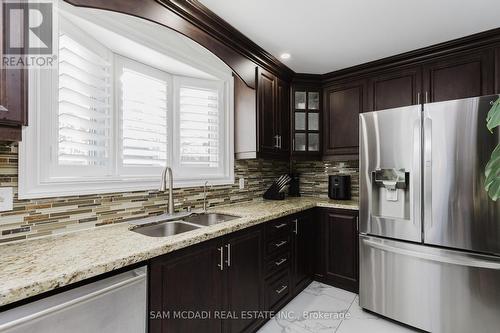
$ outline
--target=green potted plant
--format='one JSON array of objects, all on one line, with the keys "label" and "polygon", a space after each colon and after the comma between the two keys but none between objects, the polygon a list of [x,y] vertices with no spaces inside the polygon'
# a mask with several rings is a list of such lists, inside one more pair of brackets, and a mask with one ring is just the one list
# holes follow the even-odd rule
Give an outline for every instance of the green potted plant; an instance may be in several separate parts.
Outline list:
[{"label": "green potted plant", "polygon": [[[492,200],[496,201],[500,196],[500,144],[498,144],[491,154],[491,157],[485,168],[485,189]],[[487,121],[487,128],[493,133],[493,128],[500,126],[500,97],[494,103],[488,113],[486,121]]]}]

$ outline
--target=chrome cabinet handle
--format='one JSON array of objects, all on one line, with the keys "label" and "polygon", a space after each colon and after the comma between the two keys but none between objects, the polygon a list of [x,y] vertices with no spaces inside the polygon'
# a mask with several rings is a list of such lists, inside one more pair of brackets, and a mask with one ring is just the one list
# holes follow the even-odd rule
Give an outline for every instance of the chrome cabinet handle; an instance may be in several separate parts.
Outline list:
[{"label": "chrome cabinet handle", "polygon": [[282,258],[281,260],[275,262],[275,264],[276,266],[280,266],[288,260],[286,258]]},{"label": "chrome cabinet handle", "polygon": [[287,285],[283,285],[280,289],[276,290],[275,290],[277,294],[280,294],[287,289]]},{"label": "chrome cabinet handle", "polygon": [[420,103],[420,94],[422,93],[418,92],[417,95],[417,105],[421,104]]},{"label": "chrome cabinet handle", "polygon": [[275,243],[275,247],[278,248],[286,244],[288,242],[284,240],[284,241],[279,242],[281,243]]},{"label": "chrome cabinet handle", "polygon": [[279,148],[279,135],[275,135],[273,138],[275,142],[274,147],[275,148]]},{"label": "chrome cabinet handle", "polygon": [[226,244],[227,252],[227,258],[226,263],[229,268],[231,265],[231,244]]},{"label": "chrome cabinet handle", "polygon": [[293,220],[294,224],[295,227],[293,232],[297,235],[298,233],[298,219],[295,219]]},{"label": "chrome cabinet handle", "polygon": [[425,93],[425,103],[429,103],[428,94],[427,90]]},{"label": "chrome cabinet handle", "polygon": [[220,264],[219,262],[218,266],[222,272],[224,268],[223,262],[224,258],[224,249],[222,246],[218,248],[218,250],[220,253]]},{"label": "chrome cabinet handle", "polygon": [[284,223],[282,223],[278,225],[273,226],[277,229],[280,229],[286,226],[288,224]]}]

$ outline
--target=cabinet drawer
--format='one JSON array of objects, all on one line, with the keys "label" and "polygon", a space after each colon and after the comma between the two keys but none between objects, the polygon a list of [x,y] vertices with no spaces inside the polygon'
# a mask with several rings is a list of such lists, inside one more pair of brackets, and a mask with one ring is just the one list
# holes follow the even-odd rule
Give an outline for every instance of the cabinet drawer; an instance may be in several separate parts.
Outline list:
[{"label": "cabinet drawer", "polygon": [[291,227],[291,221],[288,219],[280,219],[273,221],[269,222],[266,226],[266,238],[269,240],[273,238],[280,237],[281,237],[290,233]]},{"label": "cabinet drawer", "polygon": [[290,237],[288,234],[271,240],[268,240],[266,244],[266,251],[267,255],[273,255],[278,253],[279,252],[284,251],[288,251],[290,247]]},{"label": "cabinet drawer", "polygon": [[290,266],[290,253],[291,252],[287,251],[282,253],[267,260],[265,268],[266,270],[265,272],[267,276],[271,275],[285,268],[291,267]]},{"label": "cabinet drawer", "polygon": [[268,280],[267,285],[266,291],[267,295],[268,307],[270,309],[276,308],[275,307],[290,294],[290,278],[288,272],[277,279],[273,280]]}]

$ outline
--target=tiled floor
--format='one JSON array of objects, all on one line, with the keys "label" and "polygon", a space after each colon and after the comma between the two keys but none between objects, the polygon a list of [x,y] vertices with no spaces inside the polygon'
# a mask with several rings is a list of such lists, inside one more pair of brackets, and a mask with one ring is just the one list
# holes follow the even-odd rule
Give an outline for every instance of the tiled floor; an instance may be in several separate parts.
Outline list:
[{"label": "tiled floor", "polygon": [[363,310],[359,306],[359,300],[356,294],[339,289],[317,282],[312,282],[308,287],[280,311],[280,314],[270,321],[257,332],[260,333],[309,333],[313,332],[358,333],[398,333],[417,332],[410,329],[369,313]]}]

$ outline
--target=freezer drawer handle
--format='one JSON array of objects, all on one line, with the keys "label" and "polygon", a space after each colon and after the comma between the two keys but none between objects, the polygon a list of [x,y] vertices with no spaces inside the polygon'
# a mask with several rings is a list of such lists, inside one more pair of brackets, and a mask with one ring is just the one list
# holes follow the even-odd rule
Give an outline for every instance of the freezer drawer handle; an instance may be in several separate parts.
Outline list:
[{"label": "freezer drawer handle", "polygon": [[88,294],[70,300],[54,306],[43,310],[20,318],[16,320],[11,321],[0,326],[0,332],[18,326],[36,319],[50,314],[69,307],[79,303],[82,303],[88,300],[99,296],[108,292],[136,282],[145,278],[146,274],[145,273],[137,275],[138,274],[134,271],[135,276],[122,281],[116,283],[107,287],[100,289]]},{"label": "freezer drawer handle", "polygon": [[410,256],[422,259],[427,260],[469,267],[485,268],[488,269],[500,270],[500,263],[490,262],[484,260],[468,259],[457,258],[437,255],[409,250],[396,247],[365,239],[362,239],[363,242],[368,245],[381,250],[403,255]]}]

